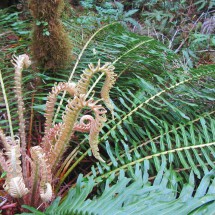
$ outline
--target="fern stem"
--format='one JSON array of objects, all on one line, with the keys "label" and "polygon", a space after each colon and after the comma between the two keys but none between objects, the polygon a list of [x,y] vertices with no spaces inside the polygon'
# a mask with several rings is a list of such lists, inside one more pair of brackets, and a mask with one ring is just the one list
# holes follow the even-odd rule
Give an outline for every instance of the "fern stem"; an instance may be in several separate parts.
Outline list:
[{"label": "fern stem", "polygon": [[128,54],[141,46],[146,43],[153,41],[155,39],[149,39],[151,40],[143,41],[139,43],[131,49],[130,49],[120,56],[112,63],[113,65],[117,62],[122,58]]},{"label": "fern stem", "polygon": [[105,73],[104,72],[101,74],[100,75],[94,83],[89,90],[86,95],[86,97],[88,97],[96,85],[104,75]]},{"label": "fern stem", "polygon": [[[55,176],[55,177],[59,177],[61,175],[65,174],[65,173],[67,170],[69,166],[73,159],[77,154],[81,145],[85,143],[84,142],[89,138],[84,138],[79,144],[79,145],[74,148],[74,149],[67,157],[63,162],[61,165],[61,166]],[[64,173],[61,172],[63,171]],[[63,177],[62,175],[61,177]]]},{"label": "fern stem", "polygon": [[[95,32],[86,43],[78,56],[78,57],[72,71],[70,76],[68,80],[68,82],[71,82],[72,79],[76,69],[81,59],[81,56],[82,58],[84,52],[90,43],[94,38],[97,34],[106,28],[117,23],[118,22],[114,22],[114,23],[109,24],[102,27]],[[53,124],[55,124],[57,117],[59,113],[61,107],[63,103],[63,100],[66,94],[65,90],[60,101],[54,117]]]},{"label": "fern stem", "polygon": [[31,147],[32,135],[33,120],[34,118],[34,107],[33,109],[35,97],[35,92],[34,92],[31,99],[31,108],[30,117],[29,130],[28,141],[27,146],[29,151]]},{"label": "fern stem", "polygon": [[59,178],[64,177],[61,175],[64,175],[67,169],[77,154],[78,153],[78,149],[80,148],[76,147],[66,158],[61,165],[58,171],[55,176],[56,178],[61,177]]},{"label": "fern stem", "polygon": [[60,187],[65,180],[68,176],[73,170],[80,162],[81,161],[85,158],[88,153],[90,149],[89,149],[84,153],[83,153],[81,157],[75,161],[75,162],[68,170],[64,175],[60,181],[55,191],[57,194],[58,192],[60,188]]},{"label": "fern stem", "polygon": [[12,124],[11,116],[8,102],[6,93],[4,84],[1,71],[0,69],[0,79],[2,91],[6,107],[7,114],[8,118],[9,127],[10,129],[10,133],[13,141],[14,143],[14,136]]},{"label": "fern stem", "polygon": [[36,194],[39,180],[39,166],[37,161],[35,165],[34,173],[33,178],[34,176],[33,180],[33,184],[31,196],[31,205],[34,205],[35,199]]}]

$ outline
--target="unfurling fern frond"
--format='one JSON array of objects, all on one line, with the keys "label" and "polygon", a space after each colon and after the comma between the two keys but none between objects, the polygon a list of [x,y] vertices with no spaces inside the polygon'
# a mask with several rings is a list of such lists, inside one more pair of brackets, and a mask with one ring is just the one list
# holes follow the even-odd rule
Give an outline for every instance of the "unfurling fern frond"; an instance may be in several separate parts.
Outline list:
[{"label": "unfurling fern frond", "polygon": [[77,85],[76,90],[76,94],[79,95],[83,94],[87,94],[89,85],[90,85],[90,81],[94,74],[101,72],[105,73],[106,77],[104,84],[101,91],[101,97],[104,101],[107,107],[111,112],[113,115],[113,106],[110,100],[109,94],[110,90],[113,86],[116,80],[116,75],[114,72],[115,67],[110,63],[107,63],[102,66],[100,66],[100,59],[96,67],[92,64],[88,64],[89,68],[84,70],[80,80]]},{"label": "unfurling fern frond", "polygon": [[19,142],[15,144],[17,145],[10,145],[10,147],[6,149],[6,151],[4,154],[7,158],[6,160],[3,155],[3,153],[0,154],[1,160],[1,165],[5,172],[6,171],[7,173],[7,177],[4,186],[5,191],[7,191],[12,197],[16,198],[20,198],[27,194],[29,192],[28,188],[26,188],[23,178],[21,165],[20,156],[21,158],[20,147]]},{"label": "unfurling fern frond", "polygon": [[15,92],[17,99],[18,106],[19,126],[19,130],[21,143],[22,161],[23,172],[24,178],[27,178],[26,161],[26,139],[25,126],[24,109],[24,104],[22,96],[22,72],[24,68],[28,68],[31,64],[31,62],[28,55],[24,54],[17,57],[15,56],[13,56],[13,60],[12,62],[14,66],[15,70],[15,77],[14,75],[15,83]]},{"label": "unfurling fern frond", "polygon": [[74,131],[85,132],[89,132],[91,127],[94,122],[94,118],[90,115],[85,115],[81,117],[80,122],[76,122],[74,126],[74,130],[73,128]]},{"label": "unfurling fern frond", "polygon": [[[110,63],[106,63],[102,67],[99,60],[97,67],[90,63],[89,69],[84,70],[84,72],[76,86],[73,83],[72,87],[69,85],[60,83],[60,84],[54,87],[52,92],[49,96],[46,107],[46,120],[47,124],[46,133],[42,143],[44,149],[45,147],[45,140],[48,140],[47,136],[51,136],[49,132],[47,132],[51,125],[52,118],[54,113],[54,106],[58,93],[65,90],[71,92],[72,96],[74,95],[74,98],[69,100],[68,104],[66,108],[64,116],[62,118],[63,122],[56,127],[60,127],[60,128],[55,135],[53,133],[51,140],[55,140],[55,142],[49,141],[54,143],[49,153],[49,161],[53,171],[53,169],[59,161],[62,155],[65,151],[68,143],[74,131],[79,131],[83,132],[89,131],[89,143],[94,156],[99,160],[103,162],[104,161],[99,154],[98,143],[98,135],[101,130],[106,119],[105,115],[106,111],[101,105],[97,105],[97,102],[92,99],[86,100],[89,83],[92,77],[95,73],[99,72],[103,72],[106,74],[106,78],[101,94],[102,94],[102,98],[106,104],[106,105],[110,107],[111,101],[110,103],[109,92],[115,82],[115,73],[113,72],[114,68]],[[84,115],[81,119],[79,124],[77,121],[82,109],[88,106],[95,115],[95,119],[92,117]],[[90,122],[87,124],[83,123],[87,120]],[[50,132],[54,131],[53,128]]]},{"label": "unfurling fern frond", "polygon": [[76,95],[68,104],[66,108],[65,114],[63,117],[63,122],[57,138],[56,143],[51,151],[49,155],[49,162],[51,166],[55,166],[64,152],[66,148],[67,144],[71,137],[72,133],[77,126],[76,123],[81,110],[85,107],[87,107],[91,109],[94,113],[95,114],[95,118],[91,124],[90,131],[90,135],[89,142],[94,156],[101,161],[104,162],[104,161],[100,156],[98,152],[98,135],[101,130],[106,119],[105,115],[106,111],[101,105],[97,105],[97,101],[93,101],[92,99],[88,100],[86,100],[86,98],[84,94],[83,94],[78,97]]},{"label": "unfurling fern frond", "polygon": [[51,175],[50,165],[48,164],[46,156],[43,150],[40,146],[35,146],[31,148],[31,156],[33,160],[36,163],[38,163],[40,172],[41,172],[41,179],[40,181],[41,187],[44,187],[46,183],[51,183],[52,179],[52,173]]},{"label": "unfurling fern frond", "polygon": [[7,174],[9,178],[18,177],[16,176],[22,177],[22,171],[20,157],[21,157],[20,148],[19,144],[18,144],[14,146],[11,146],[9,151],[8,149],[5,153],[5,154],[7,157],[8,172]]},{"label": "unfurling fern frond", "polygon": [[40,191],[40,195],[43,202],[48,202],[52,199],[53,195],[52,187],[50,183],[46,183],[44,188],[41,188]]},{"label": "unfurling fern frond", "polygon": [[[15,55],[12,62],[15,68],[15,91],[17,99],[18,104],[19,126],[20,139],[17,140],[14,139],[13,132],[11,132],[12,137],[6,137],[0,128],[0,135],[1,139],[6,151],[3,155],[2,151],[0,155],[2,161],[1,165],[5,172],[6,171],[7,175],[4,186],[5,191],[7,191],[12,197],[16,198],[20,198],[27,194],[29,191],[25,184],[25,180],[27,180],[26,167],[26,146],[25,125],[25,121],[23,113],[24,113],[24,105],[22,95],[22,70],[30,66],[31,62],[27,55],[21,55],[17,57]],[[22,152],[22,162],[24,177],[23,176],[20,157]],[[22,145],[20,149],[20,140],[21,140]]]},{"label": "unfurling fern frond", "polygon": [[[36,146],[31,148],[31,156],[35,165],[38,166],[39,171],[40,191],[40,195],[42,200],[46,202],[50,201],[52,197],[52,187],[51,189],[52,175],[50,166],[48,163],[48,159],[46,158],[46,154],[44,153],[42,148],[40,146]],[[35,174],[35,172],[32,173]]]},{"label": "unfurling fern frond", "polygon": [[[30,65],[30,61],[28,55],[23,55],[13,58],[13,62],[15,69],[15,92],[17,96],[20,134],[20,140],[14,140],[14,137],[6,137],[0,128],[0,137],[5,148],[6,152],[0,152],[0,159],[2,169],[7,172],[7,175],[4,188],[13,198],[20,198],[29,193],[31,196],[30,204],[34,206],[39,199],[38,192],[43,202],[48,202],[53,198],[52,183],[52,175],[56,170],[56,166],[61,159],[63,154],[65,151],[74,131],[89,132],[89,141],[94,157],[103,162],[104,162],[99,153],[98,144],[98,136],[106,120],[106,111],[102,106],[97,104],[99,100],[95,102],[92,98],[87,100],[87,83],[90,81],[85,82],[85,76],[81,76],[81,80],[77,86],[73,83],[60,83],[52,88],[52,92],[49,94],[46,106],[46,114],[45,133],[40,146],[35,146],[30,148],[30,155],[26,156],[26,142],[24,110],[24,104],[22,96],[22,70]],[[54,112],[54,108],[58,95],[61,91],[67,91],[71,97],[68,101],[67,107],[61,123],[53,125],[52,119]],[[96,70],[92,64],[89,67],[93,74],[100,70],[108,74],[103,89],[103,99],[108,103],[110,89],[113,85],[115,81],[115,76],[113,72],[113,68],[110,64],[106,64],[100,68],[100,62],[96,68]],[[95,116],[83,115],[81,118],[79,124],[78,120],[81,110],[86,107],[90,109]],[[80,90],[83,85],[86,89],[81,94]],[[22,169],[20,158],[22,154]],[[86,76],[90,80],[91,77]]]}]

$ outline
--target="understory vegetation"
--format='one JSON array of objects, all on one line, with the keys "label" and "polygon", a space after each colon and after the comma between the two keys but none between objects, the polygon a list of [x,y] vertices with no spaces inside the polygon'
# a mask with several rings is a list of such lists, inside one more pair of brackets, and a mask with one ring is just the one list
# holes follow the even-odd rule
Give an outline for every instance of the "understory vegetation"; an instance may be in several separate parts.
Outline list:
[{"label": "understory vegetation", "polygon": [[28,9],[25,1],[0,11],[0,79],[1,85],[0,108],[0,169],[1,173],[0,184],[0,210],[2,214],[35,214],[39,215],[64,214],[96,214],[100,215],[111,214],[141,214],[215,214],[215,112],[214,108],[215,38],[215,4],[214,0],[206,1],[153,1],[136,0],[132,1],[99,1],[95,0],[77,1],[56,0],[49,4],[45,1],[30,0]]}]

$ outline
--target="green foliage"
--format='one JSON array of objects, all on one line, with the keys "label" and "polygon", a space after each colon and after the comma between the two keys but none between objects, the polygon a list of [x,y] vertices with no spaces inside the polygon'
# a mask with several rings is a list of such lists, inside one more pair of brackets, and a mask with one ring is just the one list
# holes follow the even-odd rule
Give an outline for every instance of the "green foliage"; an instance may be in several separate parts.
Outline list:
[{"label": "green foliage", "polygon": [[[166,214],[181,210],[183,214],[189,213],[194,214],[204,214],[214,210],[214,158],[215,154],[214,143],[215,138],[214,109],[214,78],[215,66],[211,65],[198,67],[194,69],[190,69],[180,61],[178,56],[151,37],[141,36],[127,31],[118,24],[113,24],[103,27],[95,32],[92,37],[88,37],[92,31],[87,29],[92,22],[87,22],[81,26],[74,20],[67,20],[63,23],[71,33],[70,38],[76,46],[74,50],[77,60],[72,71],[57,72],[63,80],[76,81],[83,70],[89,62],[96,63],[100,58],[102,63],[111,62],[115,66],[118,76],[116,86],[112,91],[110,96],[115,106],[114,112],[115,120],[109,118],[100,136],[100,142],[101,154],[106,163],[98,163],[91,165],[94,161],[91,156],[91,151],[88,145],[88,136],[78,136],[72,141],[70,146],[71,152],[62,164],[57,174],[61,177],[58,186],[68,182],[72,183],[75,179],[71,173],[80,172],[84,164],[85,174],[84,178],[80,178],[61,205],[59,197],[45,213],[57,214],[58,210],[66,214],[97,214],[101,209],[103,213],[110,208],[116,213],[141,212],[145,209],[147,213],[157,214],[159,208]],[[210,34],[210,42],[207,34],[199,34],[201,25],[191,33],[192,37],[185,35],[173,36],[179,24],[177,12],[185,8],[186,2],[181,1],[181,5],[174,2],[166,2],[166,13],[161,13],[165,9],[163,5],[157,5],[158,1],[150,1],[144,6],[148,8],[141,13],[147,12],[146,22],[158,32],[160,24],[163,30],[171,32],[169,48],[175,50],[179,47],[181,38],[187,39],[183,49],[179,49],[188,60],[190,67],[195,67],[195,62],[189,62],[197,57],[196,48],[201,49],[208,45],[213,48],[213,34]],[[98,97],[98,92],[101,88],[101,84],[95,85],[103,76],[98,76],[91,80],[91,87],[88,95]],[[37,102],[36,107],[43,113],[45,94],[42,92],[36,96]],[[65,109],[65,101],[62,97],[62,103],[58,103],[60,110],[56,117],[56,121],[60,122],[61,115]],[[40,73],[41,80],[51,82],[56,79]],[[159,40],[163,35],[157,34]],[[179,20],[183,22],[184,16]],[[89,161],[86,166],[85,161]],[[37,213],[35,208],[33,213]]]},{"label": "green foliage", "polygon": [[42,21],[37,20],[36,23],[37,26],[43,26],[43,36],[49,36],[50,34],[50,32],[48,30],[48,22]]},{"label": "green foliage", "polygon": [[[213,109],[209,102],[209,106],[205,105],[208,101],[214,101],[213,89],[208,78],[203,78],[213,74],[215,70],[214,66],[209,66],[195,70],[186,77],[185,75],[177,77],[177,73],[172,74],[165,74],[165,79],[162,80],[161,76],[154,75],[153,83],[140,78],[139,81],[142,86],[141,93],[136,91],[135,95],[130,89],[125,90],[123,86],[118,86],[118,98],[121,104],[115,108],[115,112],[116,120],[107,123],[100,141],[104,144],[104,148],[106,148],[109,159],[108,165],[98,164],[98,170],[92,169],[92,174],[102,174],[99,180],[121,169],[128,169],[131,175],[133,171],[130,167],[138,163],[142,163],[145,159],[150,161],[150,171],[151,176],[156,175],[160,167],[161,160],[166,157],[170,166],[175,169],[186,169],[191,168],[201,179],[203,164],[209,162],[211,166],[208,168],[213,168],[212,158],[208,160],[212,143],[212,149],[214,145],[214,126],[213,118],[214,114]],[[200,152],[198,150],[204,150],[201,153],[203,157],[195,158]],[[205,114],[209,114],[209,118],[201,118]],[[84,153],[79,160],[84,158],[88,153]],[[86,149],[83,146],[76,149],[80,152],[80,148]],[[204,80],[201,85],[200,79]],[[187,173],[183,171],[184,177]],[[171,79],[172,85],[169,85]],[[156,85],[156,78],[158,82]],[[70,170],[74,167],[73,165]]]},{"label": "green foliage", "polygon": [[[30,30],[29,19],[24,20],[20,20],[19,17],[22,14],[19,12],[15,12],[11,13],[10,14],[8,10],[4,10],[0,11],[1,20],[0,21],[1,30],[2,32],[4,27],[4,30],[14,30],[12,31],[18,35],[16,36],[20,36],[24,37],[26,41],[27,40],[29,39],[28,34],[29,36]],[[0,38],[3,39],[3,38],[4,37]]]},{"label": "green foliage", "polygon": [[95,13],[89,12],[88,11],[87,16],[83,16],[79,17],[78,22],[85,25],[88,24],[88,25],[92,25],[95,23],[101,24],[102,23],[110,23],[115,21],[119,21],[120,22],[125,26],[128,24],[133,25],[131,26],[139,27],[139,23],[133,18],[131,17],[138,11],[137,9],[133,9],[126,11],[125,12],[124,6],[122,3],[115,1],[114,3],[112,2],[107,1],[103,3],[98,6],[95,5],[95,1],[93,0],[89,0],[87,1],[81,1],[81,5],[87,10],[92,9],[90,10],[95,10]]},{"label": "green foliage", "polygon": [[[94,51],[96,54],[92,57],[93,46],[89,45],[85,50],[85,53],[80,60],[77,68],[76,73],[82,68],[89,59],[93,62],[99,57],[104,61],[111,58],[119,75],[116,88],[113,89],[111,97],[115,105],[115,120],[109,120],[106,124],[101,137],[100,142],[104,148],[103,157],[107,162],[107,164],[99,163],[92,167],[92,171],[86,176],[94,175],[95,181],[102,184],[110,177],[114,180],[114,176],[124,170],[126,175],[133,178],[135,174],[136,166],[141,166],[143,172],[147,171],[150,178],[153,180],[159,172],[162,164],[166,159],[166,164],[165,169],[170,169],[177,171],[178,184],[179,188],[178,192],[181,192],[182,184],[189,182],[189,175],[188,171],[192,169],[196,176],[200,179],[212,169],[214,168],[214,111],[213,107],[214,95],[213,82],[215,69],[214,65],[208,66],[204,66],[191,70],[183,70],[176,57],[159,43],[146,37],[137,36],[131,33],[121,33],[120,28],[115,25],[112,31],[112,25],[107,30],[109,37],[105,37],[105,33],[95,39],[97,46]],[[76,156],[77,161],[69,168],[65,176],[59,183],[63,183],[66,176],[80,164],[81,160],[88,157],[90,150],[86,153],[83,152],[87,147],[84,139],[74,150],[71,154],[79,152]],[[108,45],[117,50],[108,49]],[[165,58],[170,61],[165,63]]]},{"label": "green foliage", "polygon": [[[104,62],[111,59],[118,73],[117,86],[113,89],[111,97],[115,105],[115,120],[109,120],[104,127],[100,142],[104,150],[102,154],[107,163],[97,163],[85,177],[93,175],[95,182],[101,184],[100,189],[104,187],[103,183],[110,179],[114,181],[117,180],[115,176],[124,170],[126,176],[135,179],[135,174],[137,166],[141,168],[143,172],[147,172],[149,179],[154,180],[159,173],[162,165],[165,172],[169,169],[176,171],[176,175],[178,187],[178,192],[182,192],[182,185],[188,183],[190,177],[188,172],[192,169],[198,179],[202,178],[212,169],[214,169],[214,109],[213,105],[214,97],[214,91],[213,84],[215,68],[214,65],[208,66],[204,66],[191,70],[183,69],[183,65],[177,62],[177,57],[165,48],[159,43],[146,37],[140,36],[126,32],[116,25],[106,27],[102,33],[100,30],[95,39],[96,48],[93,44],[94,41],[84,49],[84,54],[79,56],[78,66],[73,70],[77,75],[88,61],[94,62],[100,57]],[[90,150],[86,153],[87,146],[86,144],[87,138],[72,151],[70,156],[76,156],[77,161],[68,168],[66,173],[60,182],[61,185],[67,176],[74,170],[81,161],[90,155]],[[65,166],[69,162],[66,162],[61,165],[62,170]],[[97,82],[99,78],[93,80],[92,84]],[[100,89],[96,87],[96,92]]]},{"label": "green foliage", "polygon": [[[160,213],[168,215],[175,213],[182,215],[187,214],[212,214],[214,210],[215,194],[214,185],[215,181],[214,176],[214,171],[207,173],[201,181],[198,187],[196,187],[196,181],[193,172],[190,173],[189,182],[183,185],[181,194],[178,196],[178,185],[177,178],[174,171],[163,171],[162,166],[153,184],[148,180],[150,180],[146,171],[142,172],[137,165],[136,167],[133,181],[125,176],[125,173],[122,169],[116,183],[112,186],[111,179],[107,179],[103,190],[101,196],[91,199],[88,196],[95,185],[92,177],[87,180],[83,180],[82,176],[80,175],[77,182],[76,187],[70,190],[65,200],[61,204],[59,196],[51,206],[43,213],[27,206],[22,206],[32,211],[36,215],[40,215],[44,214],[49,215],[59,214],[64,215],[72,215],[95,214],[100,215],[117,214],[121,215],[126,214],[133,214],[137,215],[148,214],[155,214]],[[23,215],[32,214],[30,213],[23,213]]]},{"label": "green foliage", "polygon": [[[205,8],[211,9],[213,8],[215,4],[214,0],[205,1],[203,0],[199,0],[192,2],[186,2],[185,0],[181,0],[176,2],[168,1],[163,1],[161,2],[157,0],[133,0],[135,1],[131,1],[131,4],[135,7],[140,8],[145,7],[151,9],[157,6],[159,7],[160,6],[164,7],[166,6],[168,8],[173,7],[173,11],[175,8],[174,8],[177,4],[177,8],[180,4],[183,7],[186,3],[190,3],[195,5],[198,6],[198,10],[201,10]],[[122,2],[126,4],[129,4],[126,0]]]},{"label": "green foliage", "polygon": [[213,0],[205,1],[203,0],[199,0],[195,2],[195,6],[196,4],[198,6],[198,10],[200,10],[204,8],[204,7],[208,7],[208,9],[212,9],[215,5],[215,1]]},{"label": "green foliage", "polygon": [[[214,49],[214,45],[213,40],[211,36],[206,34],[201,31],[201,25],[204,25],[205,20],[208,18],[213,17],[213,12],[212,8],[215,6],[215,2],[213,0],[209,1],[183,1],[185,0],[177,1],[147,1],[142,0],[134,2],[133,8],[139,8],[141,12],[140,15],[141,16],[140,21],[143,25],[142,34],[146,32],[151,35],[152,35],[164,43],[170,48],[181,54],[183,58],[184,63],[192,69],[198,62],[202,60],[213,61],[213,58],[210,54],[210,49]],[[197,34],[200,39],[196,40]]]}]

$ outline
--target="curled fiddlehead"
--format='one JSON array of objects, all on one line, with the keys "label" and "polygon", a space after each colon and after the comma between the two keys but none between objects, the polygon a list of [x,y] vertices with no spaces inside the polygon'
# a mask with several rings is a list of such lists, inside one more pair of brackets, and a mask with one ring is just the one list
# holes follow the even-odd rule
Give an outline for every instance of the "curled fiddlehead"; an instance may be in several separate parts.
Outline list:
[{"label": "curled fiddlehead", "polygon": [[43,202],[49,202],[52,198],[53,194],[52,189],[52,187],[50,183],[46,183],[45,186],[45,188],[40,189],[40,196]]},{"label": "curled fiddlehead", "polygon": [[3,187],[4,187],[5,191],[7,191],[12,197],[16,198],[20,198],[27,194],[29,191],[25,186],[25,184],[23,178],[24,177],[16,177],[9,179],[11,180],[6,181],[6,182]]},{"label": "curled fiddlehead", "polygon": [[90,115],[85,115],[81,117],[80,122],[76,122],[74,126],[74,130],[73,128],[74,131],[85,132],[90,132],[90,129],[91,127],[94,122],[94,118]]}]

